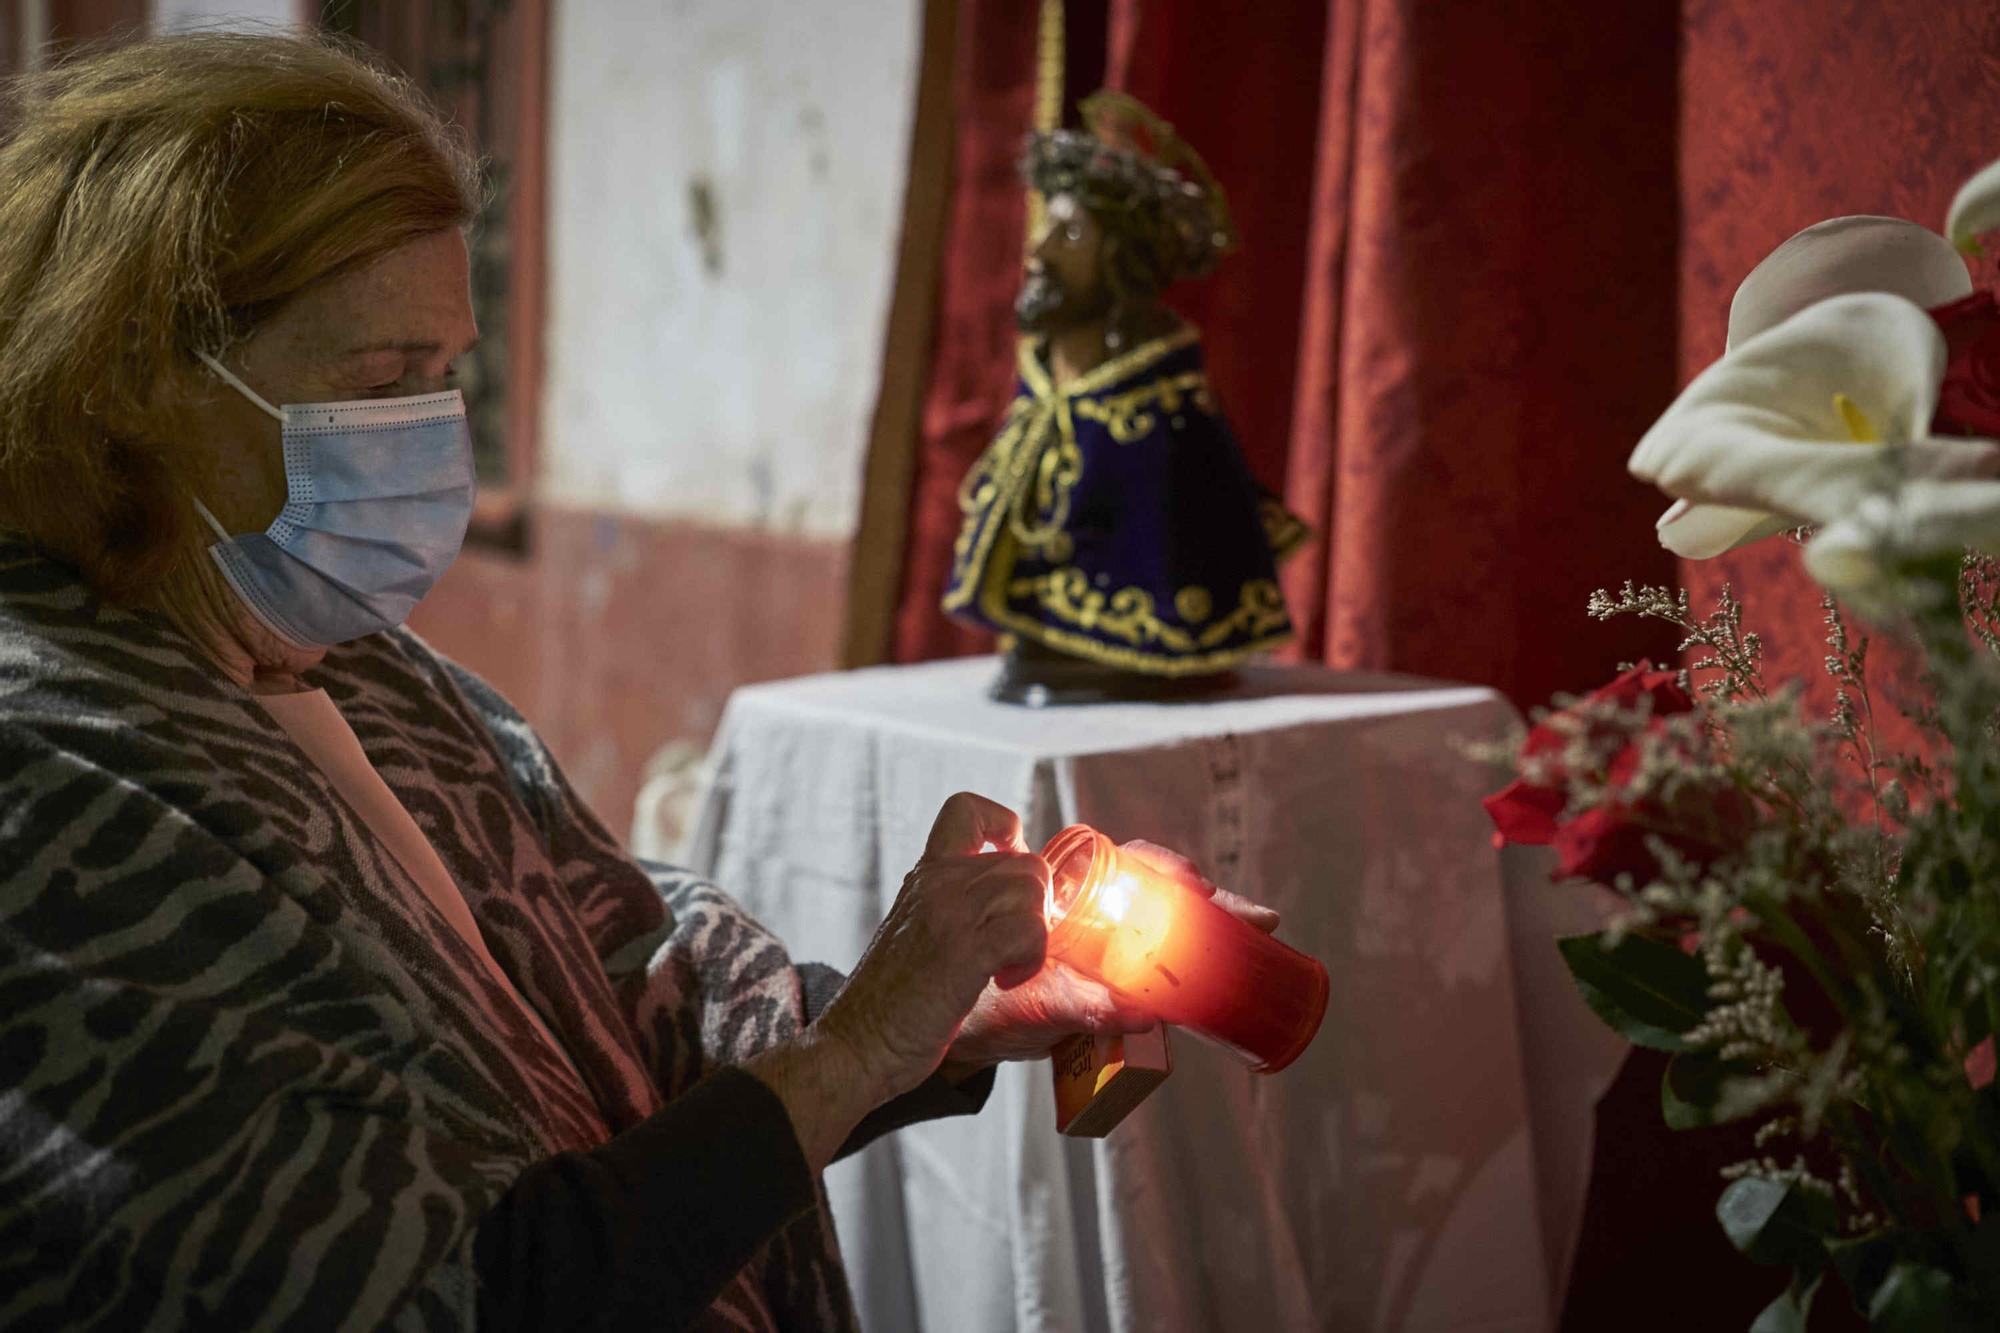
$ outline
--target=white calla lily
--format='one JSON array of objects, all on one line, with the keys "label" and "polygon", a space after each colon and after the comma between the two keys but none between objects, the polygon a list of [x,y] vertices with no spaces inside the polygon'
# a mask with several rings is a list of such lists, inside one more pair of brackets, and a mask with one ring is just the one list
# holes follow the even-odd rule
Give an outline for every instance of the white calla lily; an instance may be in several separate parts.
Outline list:
[{"label": "white calla lily", "polygon": [[1778,516],[1758,510],[1711,504],[1696,505],[1686,500],[1677,500],[1657,522],[1657,533],[1662,545],[1678,554],[1692,558],[1706,558],[1786,530],[1796,525]]},{"label": "white calla lily", "polygon": [[[1777,247],[1742,280],[1730,305],[1726,347],[1731,352],[1804,310],[1834,296],[1860,292],[1886,292],[1926,309],[1963,299],[1973,288],[1964,260],[1945,238],[1905,219],[1875,215],[1853,215],[1829,219],[1799,231]],[[1680,500],[1661,517],[1657,526],[1662,544],[1685,557],[1706,558],[1797,525],[1795,520],[1763,510]]]},{"label": "white calla lily", "polygon": [[1974,174],[1956,193],[1947,213],[1946,233],[1954,246],[1967,253],[1978,253],[1978,236],[2000,229],[2000,161],[1996,161]]},{"label": "white calla lily", "polygon": [[1834,217],[1801,230],[1777,247],[1745,277],[1731,300],[1726,347],[1732,349],[1812,305],[1840,294],[1873,291],[1896,295],[1927,309],[1957,301],[1972,293],[1971,276],[1962,256],[1944,236],[1904,219],[1872,215]]},{"label": "white calla lily", "polygon": [[1628,465],[1633,474],[1687,503],[1668,512],[1659,530],[1662,543],[1682,556],[1707,559],[1755,535],[1803,524],[1832,524],[1850,516],[1867,497],[1893,489],[1900,479],[1945,480],[1993,475],[2000,467],[2000,446],[1987,441],[1930,439],[1928,431],[1946,361],[1945,341],[1925,309],[1897,296],[1871,292],[1838,296],[1815,304],[1749,339],[1698,375],[1640,441]]}]

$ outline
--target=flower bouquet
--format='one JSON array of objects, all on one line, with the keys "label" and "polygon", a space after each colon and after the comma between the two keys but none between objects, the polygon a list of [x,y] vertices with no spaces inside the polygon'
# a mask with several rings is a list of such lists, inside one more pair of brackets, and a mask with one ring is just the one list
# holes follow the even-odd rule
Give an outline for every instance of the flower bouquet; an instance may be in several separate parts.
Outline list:
[{"label": "flower bouquet", "polygon": [[[1667,1124],[1688,1131],[1740,1120],[1755,1125],[1755,1155],[1723,1173],[1717,1219],[1743,1255],[1779,1270],[1756,1333],[1804,1329],[1813,1302],[1850,1299],[1878,1330],[2000,1329],[2000,1101],[1994,1048],[2000,1029],[2000,561],[2000,471],[2000,306],[1973,286],[1960,251],[2000,224],[2000,163],[1960,190],[1943,236],[1896,218],[1839,218],[1795,235],[1747,277],[1732,306],[1727,352],[1686,388],[1635,448],[1630,470],[1675,498],[1659,526],[1663,543],[1692,559],[1789,532],[1825,593],[1830,707],[1809,707],[1802,684],[1766,681],[1761,646],[1729,588],[1714,611],[1698,615],[1684,592],[1630,585],[1592,596],[1591,616],[1654,616],[1677,626],[1690,662],[1682,672],[1638,664],[1598,691],[1543,715],[1511,753],[1518,777],[1486,801],[1500,840],[1553,847],[1559,878],[1594,881],[1614,892],[1620,907],[1604,931],[1561,941],[1561,952],[1592,1011],[1631,1042],[1671,1053],[1660,1101]],[[1913,654],[1918,669],[1894,691],[1869,682],[1869,635]],[[1882,724],[1892,709],[1909,719],[1898,742]]]}]

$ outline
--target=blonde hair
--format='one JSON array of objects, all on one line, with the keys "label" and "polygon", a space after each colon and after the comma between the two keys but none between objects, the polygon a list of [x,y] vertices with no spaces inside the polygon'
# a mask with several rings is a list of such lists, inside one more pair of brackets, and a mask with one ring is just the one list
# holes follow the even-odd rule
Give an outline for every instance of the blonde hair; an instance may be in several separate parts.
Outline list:
[{"label": "blonde hair", "polygon": [[343,44],[321,38],[203,32],[152,39],[89,53],[7,85],[0,121],[9,127],[0,149],[0,526],[75,564],[102,597],[122,604],[184,600],[210,578],[187,495],[199,492],[205,465],[179,425],[185,405],[211,389],[198,375],[195,352],[222,350],[303,289],[425,235],[469,224],[479,203],[477,163],[415,88]]}]

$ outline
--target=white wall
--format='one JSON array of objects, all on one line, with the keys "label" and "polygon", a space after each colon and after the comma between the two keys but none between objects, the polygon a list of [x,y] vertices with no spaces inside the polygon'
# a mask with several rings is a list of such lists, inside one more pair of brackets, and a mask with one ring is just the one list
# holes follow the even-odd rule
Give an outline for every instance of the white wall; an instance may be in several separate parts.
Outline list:
[{"label": "white wall", "polygon": [[[539,494],[560,503],[825,537],[852,535],[898,240],[920,22],[919,0],[554,0],[549,172],[549,322]],[[713,222],[702,234],[696,199],[706,193]]]},{"label": "white wall", "polygon": [[152,0],[152,20],[155,31],[168,32],[191,27],[236,26],[295,26],[302,10],[297,0]]}]

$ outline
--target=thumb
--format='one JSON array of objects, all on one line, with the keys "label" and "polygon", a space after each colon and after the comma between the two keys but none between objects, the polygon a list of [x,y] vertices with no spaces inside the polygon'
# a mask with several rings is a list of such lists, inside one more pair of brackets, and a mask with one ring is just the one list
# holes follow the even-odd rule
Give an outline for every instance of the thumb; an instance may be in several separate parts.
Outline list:
[{"label": "thumb", "polygon": [[1150,841],[1135,839],[1121,845],[1120,850],[1148,867],[1181,883],[1202,896],[1209,896],[1216,891],[1216,886],[1202,874],[1193,861],[1177,852]]},{"label": "thumb", "polygon": [[1212,896],[1214,903],[1240,920],[1258,930],[1268,934],[1275,931],[1281,920],[1280,914],[1274,909],[1256,903],[1232,891],[1217,888]]}]

